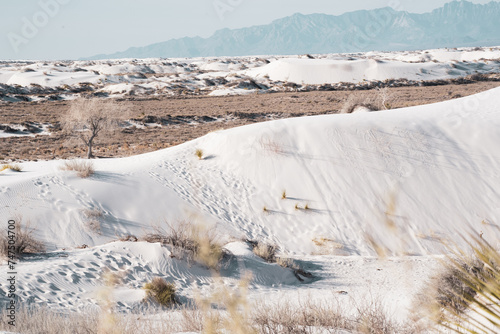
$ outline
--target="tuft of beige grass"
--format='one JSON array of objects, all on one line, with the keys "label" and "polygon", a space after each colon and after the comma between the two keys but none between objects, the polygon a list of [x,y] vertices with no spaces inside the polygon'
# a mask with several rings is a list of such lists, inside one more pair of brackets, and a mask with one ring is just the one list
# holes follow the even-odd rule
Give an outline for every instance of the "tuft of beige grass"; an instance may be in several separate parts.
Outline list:
[{"label": "tuft of beige grass", "polygon": [[153,232],[148,233],[139,239],[151,243],[157,242],[170,247],[173,257],[190,261],[195,261],[206,266],[211,269],[218,269],[224,254],[222,246],[218,240],[219,238],[215,228],[210,228],[187,221],[180,221],[176,224],[172,224],[165,222],[166,228],[159,226],[153,227]]},{"label": "tuft of beige grass", "polygon": [[100,234],[101,234],[101,220],[104,214],[100,209],[95,208],[93,209],[85,209],[81,212],[85,218],[84,224],[87,229],[88,230],[95,233]]},{"label": "tuft of beige grass", "polygon": [[29,254],[43,253],[46,249],[44,243],[38,240],[34,236],[35,228],[31,227],[31,222],[29,221],[23,222],[23,217],[19,215],[13,218],[14,223],[15,221],[14,230],[8,230],[14,233],[3,233],[0,237],[0,257],[6,258],[10,255],[14,255],[17,259],[24,255]]},{"label": "tuft of beige grass", "polygon": [[90,161],[81,161],[74,160],[70,161],[66,161],[63,166],[60,167],[61,170],[70,171],[74,171],[76,172],[78,177],[83,178],[87,178],[91,176],[95,173],[94,164]]},{"label": "tuft of beige grass", "polygon": [[253,253],[263,259],[267,262],[272,263],[276,262],[276,254],[278,250],[278,247],[274,245],[267,244],[262,242],[258,242],[253,244]]},{"label": "tuft of beige grass", "polygon": [[23,168],[18,164],[5,164],[0,167],[0,172],[1,172],[8,169],[13,170],[11,171],[21,172]]}]

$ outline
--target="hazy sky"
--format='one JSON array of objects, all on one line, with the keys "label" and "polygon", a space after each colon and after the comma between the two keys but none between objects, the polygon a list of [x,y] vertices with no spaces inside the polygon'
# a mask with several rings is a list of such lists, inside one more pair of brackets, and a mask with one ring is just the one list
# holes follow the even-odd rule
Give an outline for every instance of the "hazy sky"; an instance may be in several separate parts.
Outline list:
[{"label": "hazy sky", "polygon": [[[197,36],[208,37],[217,30],[223,28],[237,28],[270,23],[275,19],[291,15],[298,12],[305,14],[314,13],[323,13],[337,15],[350,11],[390,6],[400,10],[418,13],[427,12],[441,6],[450,0],[353,0],[347,1],[325,0],[157,0],[0,0],[0,59],[73,59],[103,53],[111,53],[124,50],[132,46],[141,46],[187,36]],[[470,0],[475,3],[486,3],[491,0]]]}]

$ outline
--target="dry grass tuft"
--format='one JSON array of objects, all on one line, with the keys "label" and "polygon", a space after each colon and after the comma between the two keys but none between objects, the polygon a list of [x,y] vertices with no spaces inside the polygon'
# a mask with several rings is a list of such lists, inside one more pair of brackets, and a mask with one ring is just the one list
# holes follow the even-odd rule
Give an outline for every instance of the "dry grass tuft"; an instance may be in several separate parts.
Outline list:
[{"label": "dry grass tuft", "polygon": [[86,209],[82,211],[83,216],[87,219],[84,222],[86,228],[90,231],[99,234],[101,234],[101,220],[104,214],[100,209],[95,208],[93,209]]},{"label": "dry grass tuft", "polygon": [[163,278],[159,277],[155,277],[152,281],[145,284],[144,288],[146,291],[146,299],[153,300],[159,304],[163,306],[170,306],[176,304],[175,290],[176,292],[175,285],[172,283],[166,282]]},{"label": "dry grass tuft", "polygon": [[73,160],[71,161],[66,161],[62,167],[61,166],[61,170],[71,171],[75,171],[77,172],[77,176],[81,178],[87,178],[94,174],[95,172],[94,166],[92,162],[90,161],[79,161]]},{"label": "dry grass tuft", "polygon": [[283,149],[283,145],[271,139],[266,137],[262,137],[259,141],[261,148],[267,152],[274,154],[282,155],[285,154],[285,150]]},{"label": "dry grass tuft", "polygon": [[[227,333],[256,334],[258,333],[252,321],[251,316],[252,308],[248,301],[247,295],[248,291],[248,286],[252,276],[247,276],[239,282],[238,286],[233,289],[227,287],[221,279],[218,280],[217,287],[211,295],[205,298],[197,297],[197,304],[201,311],[203,319],[203,328],[202,333]],[[224,312],[214,312],[213,305],[215,305],[220,309],[224,309]]]},{"label": "dry grass tuft", "polygon": [[472,237],[472,242],[468,242],[472,253],[467,253],[460,249],[452,250],[452,255],[447,258],[444,272],[433,279],[430,285],[433,289],[426,289],[419,297],[416,307],[421,309],[420,316],[425,316],[435,321],[443,328],[452,332],[461,333],[497,333],[500,325],[500,252],[482,238]]},{"label": "dry grass tuft", "polygon": [[107,320],[102,318],[102,310],[77,312],[56,312],[44,306],[37,305],[36,307],[30,308],[22,307],[16,311],[16,327],[14,328],[8,324],[9,319],[7,310],[0,311],[0,331],[13,332],[27,334],[89,334],[93,333],[100,334],[172,334],[186,331],[184,323],[179,323],[179,319],[175,313],[165,312],[154,314],[153,318],[149,314],[145,315],[129,314],[116,314],[115,320],[108,323],[110,326],[106,327],[102,322]]},{"label": "dry grass tuft", "polygon": [[348,98],[341,109],[341,113],[345,114],[349,114],[361,109],[367,109],[371,111],[377,111],[381,109],[377,105],[375,98],[368,96],[363,96],[356,93],[352,93]]},{"label": "dry grass tuft", "polygon": [[28,254],[45,253],[45,245],[34,237],[35,228],[32,228],[30,221],[23,223],[22,217],[18,216],[13,219],[15,222],[15,228],[11,231],[14,233],[5,233],[0,236],[0,257],[6,258],[13,255],[16,259]]},{"label": "dry grass tuft", "polygon": [[218,236],[214,228],[207,230],[204,226],[196,225],[188,221],[181,221],[174,225],[166,223],[166,229],[158,226],[154,227],[153,232],[143,236],[140,240],[152,243],[160,243],[171,248],[172,256],[181,259],[185,259],[189,261],[195,261],[212,269],[218,269],[224,253],[221,245],[218,241]]},{"label": "dry grass tuft", "polygon": [[0,172],[9,169],[13,171],[20,172],[21,172],[23,168],[20,165],[16,164],[5,164],[0,168]]},{"label": "dry grass tuft", "polygon": [[298,305],[293,305],[289,302],[285,301],[278,304],[272,303],[262,303],[256,306],[252,315],[252,320],[259,333],[352,333],[380,334],[411,333],[423,333],[427,331],[417,328],[414,323],[401,324],[394,322],[384,311],[383,307],[378,303],[373,302],[361,307],[356,307],[357,311],[353,316],[347,316],[342,307],[346,304],[335,301],[329,303],[313,302],[311,301],[303,302]]},{"label": "dry grass tuft", "polygon": [[251,243],[253,247],[253,253],[266,261],[266,262],[271,263],[275,263],[276,261],[276,254],[278,250],[278,247],[274,245],[267,244],[262,242],[256,242],[258,243],[252,242],[254,243]]},{"label": "dry grass tuft", "polygon": [[195,154],[198,158],[200,160],[202,160],[204,155],[204,154],[203,150],[199,149],[196,149]]}]

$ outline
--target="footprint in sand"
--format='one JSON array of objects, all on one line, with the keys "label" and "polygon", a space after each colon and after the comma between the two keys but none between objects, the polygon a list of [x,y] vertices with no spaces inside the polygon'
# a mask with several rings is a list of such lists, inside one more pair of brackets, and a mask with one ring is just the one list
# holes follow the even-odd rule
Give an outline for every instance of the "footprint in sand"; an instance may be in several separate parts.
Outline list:
[{"label": "footprint in sand", "polygon": [[78,284],[80,281],[80,276],[78,274],[74,273],[71,276],[71,277],[73,284]]}]

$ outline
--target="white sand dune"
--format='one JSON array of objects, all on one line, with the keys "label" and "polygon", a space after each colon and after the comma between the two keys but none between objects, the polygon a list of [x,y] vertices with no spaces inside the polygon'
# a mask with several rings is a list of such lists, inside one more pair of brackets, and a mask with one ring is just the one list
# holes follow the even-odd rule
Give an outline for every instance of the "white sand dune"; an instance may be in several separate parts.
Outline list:
[{"label": "white sand dune", "polygon": [[[71,99],[79,95],[82,89],[113,97],[121,97],[131,95],[166,96],[178,94],[179,90],[193,94],[228,95],[237,95],[258,92],[270,92],[288,90],[282,83],[287,82],[302,85],[316,85],[349,83],[362,84],[387,80],[410,80],[414,85],[424,81],[449,79],[465,77],[472,74],[491,74],[500,72],[500,47],[472,48],[427,50],[398,52],[371,52],[363,53],[314,55],[313,59],[297,56],[225,57],[206,58],[140,59],[126,59],[83,61],[0,61],[0,99],[7,101],[18,101],[20,96],[36,101],[50,97],[57,99]],[[247,85],[252,80],[251,88]],[[304,89],[315,89],[313,86]]]},{"label": "white sand dune", "polygon": [[[364,81],[383,81],[391,79],[404,79],[416,81],[424,80],[449,79],[456,77],[461,77],[477,73],[478,68],[477,64],[469,64],[457,65],[453,63],[411,63],[393,60],[388,61],[373,59],[349,60],[317,59],[295,59],[291,58],[277,60],[268,65],[247,71],[246,74],[253,77],[268,77],[272,80],[297,83],[318,85],[328,83],[336,83],[345,82],[358,83]],[[496,68],[497,64],[486,64],[481,69],[485,71],[492,71]]]},{"label": "white sand dune", "polygon": [[[96,303],[95,290],[102,286],[101,276],[104,268],[125,272],[125,283],[116,291],[122,310],[137,308],[144,293],[140,286],[157,274],[177,283],[182,298],[192,298],[194,285],[206,287],[213,281],[207,269],[170,258],[168,249],[156,244],[111,241],[128,234],[141,236],[155,224],[188,220],[207,225],[215,225],[236,261],[222,273],[229,284],[235,283],[246,269],[253,273],[252,296],[278,296],[284,292],[309,293],[327,298],[335,290],[345,290],[354,295],[368,292],[375,285],[394,310],[404,316],[412,296],[433,270],[434,256],[443,253],[442,240],[460,241],[459,234],[482,234],[490,241],[498,240],[500,213],[500,89],[494,89],[477,95],[436,104],[389,111],[308,117],[275,121],[215,132],[179,146],[139,156],[95,161],[96,174],[87,179],[80,179],[74,173],[60,170],[63,161],[25,162],[21,174],[8,170],[0,172],[0,215],[2,223],[19,214],[36,228],[36,236],[47,244],[49,253],[28,259],[18,266],[20,295],[25,300],[63,308],[90,307]],[[252,254],[243,239],[261,240],[278,245],[282,254],[300,260],[318,279],[300,284],[291,271],[263,261]],[[102,211],[101,235],[86,228],[84,210]],[[388,263],[374,260],[376,244],[393,258]],[[393,262],[409,264],[404,272],[397,273]],[[197,148],[204,150],[205,158],[199,161],[195,154]],[[371,277],[370,282],[361,285],[359,277]],[[74,248],[83,244],[91,248],[81,250]],[[282,199],[282,190],[286,190],[287,199]],[[4,281],[4,266],[0,278]]]}]

